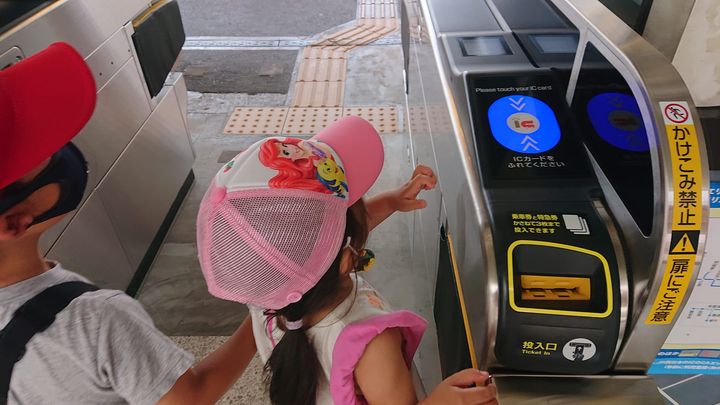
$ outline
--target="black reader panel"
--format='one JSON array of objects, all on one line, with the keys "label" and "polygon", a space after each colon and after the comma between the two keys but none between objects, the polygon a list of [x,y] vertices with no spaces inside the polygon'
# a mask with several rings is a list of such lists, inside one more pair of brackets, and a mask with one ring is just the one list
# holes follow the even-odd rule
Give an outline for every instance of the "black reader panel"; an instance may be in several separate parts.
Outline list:
[{"label": "black reader panel", "polygon": [[477,152],[477,162],[490,215],[496,266],[498,284],[498,318],[495,355],[504,368],[522,371],[570,374],[586,374],[599,373],[609,369],[617,346],[620,326],[620,272],[616,256],[624,253],[613,242],[608,229],[613,223],[601,215],[603,196],[555,72],[535,69],[517,73],[468,75],[466,79]]}]

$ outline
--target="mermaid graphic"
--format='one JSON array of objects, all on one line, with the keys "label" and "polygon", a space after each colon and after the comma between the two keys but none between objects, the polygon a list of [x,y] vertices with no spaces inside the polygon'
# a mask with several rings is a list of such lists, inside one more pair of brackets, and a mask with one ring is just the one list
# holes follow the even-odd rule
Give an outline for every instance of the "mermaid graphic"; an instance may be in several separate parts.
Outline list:
[{"label": "mermaid graphic", "polygon": [[324,144],[293,138],[287,138],[283,140],[274,138],[268,140],[261,145],[259,153],[259,159],[263,165],[279,172],[269,180],[268,185],[274,188],[286,188],[301,189],[335,195],[342,198],[346,198],[348,194],[347,182],[343,169],[338,165],[329,149]]}]

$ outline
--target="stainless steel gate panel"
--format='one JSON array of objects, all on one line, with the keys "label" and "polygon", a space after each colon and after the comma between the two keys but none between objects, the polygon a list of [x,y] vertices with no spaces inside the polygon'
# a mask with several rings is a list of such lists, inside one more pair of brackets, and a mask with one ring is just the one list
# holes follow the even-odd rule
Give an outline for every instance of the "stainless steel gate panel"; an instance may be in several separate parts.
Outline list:
[{"label": "stainless steel gate panel", "polygon": [[[143,83],[132,61],[127,61],[105,86],[98,92],[96,109],[91,119],[81,132],[73,141],[83,152],[88,162],[88,167],[90,171],[85,195],[86,199],[106,174],[150,114],[150,107],[143,91]],[[67,218],[44,234],[41,240],[41,248],[46,254],[75,213],[71,213]]]},{"label": "stainless steel gate panel", "polygon": [[107,177],[98,188],[99,193],[111,219],[131,265],[135,268],[139,265],[165,216],[176,197],[177,193],[191,169],[194,158],[188,141],[183,119],[172,87],[166,87],[158,97],[158,106],[113,167]]},{"label": "stainless steel gate panel", "polygon": [[[667,262],[667,254],[670,250],[670,230],[673,208],[672,169],[670,159],[670,146],[663,121],[663,114],[659,101],[684,101],[688,103],[696,125],[696,130],[702,161],[707,162],[703,133],[691,96],[680,75],[664,56],[597,1],[587,0],[552,0],[554,5],[581,30],[581,43],[568,92],[569,96],[574,90],[573,83],[578,76],[585,43],[593,44],[615,67],[625,78],[638,101],[650,137],[655,186],[655,220],[652,234],[645,237],[641,234],[633,232],[625,236],[627,242],[633,249],[629,250],[629,264],[635,269],[633,290],[634,306],[629,333],[617,359],[616,368],[628,370],[647,370],[675,322],[664,325],[649,325],[644,322],[651,310],[652,300],[660,289]],[[704,164],[701,168],[702,177],[703,217],[697,251],[703,252],[710,208],[706,202],[709,188],[708,166]],[[698,273],[694,273],[689,288],[682,301],[682,306],[686,302]],[[611,207],[621,222],[624,218],[622,207]],[[696,257],[695,268],[699,268],[702,258],[701,252]],[[623,229],[633,229],[629,225]]]},{"label": "stainless steel gate panel", "polygon": [[61,0],[53,4],[7,32],[0,36],[0,49],[4,49],[7,44],[6,39],[12,38],[12,42],[19,45],[26,56],[34,54],[44,49],[53,42],[63,41],[71,44],[85,57],[96,49],[120,27],[149,5],[149,0],[126,0],[122,1],[108,0]]},{"label": "stainless steel gate panel", "polygon": [[[476,231],[475,224],[480,222],[483,208],[475,205],[473,195],[480,196],[478,177],[474,165],[467,165],[473,153],[472,145],[456,134],[462,134],[455,104],[448,104],[445,90],[448,86],[447,77],[440,74],[440,68],[445,69],[441,60],[435,58],[435,52],[443,52],[438,47],[435,29],[429,21],[427,3],[419,1],[406,1],[411,27],[408,108],[417,109],[417,122],[410,127],[418,129],[412,133],[414,154],[421,156],[431,156],[439,181],[438,188],[441,198],[441,211],[439,217],[421,220],[415,232],[421,232],[423,236],[413,235],[414,240],[421,240],[423,245],[438,244],[441,226],[445,226],[453,238],[464,240],[463,244],[456,245],[455,257],[463,277],[478,290],[497,291],[497,288],[486,288],[492,273],[484,271],[485,241],[490,236]],[[465,294],[465,301],[469,316],[478,321],[471,325],[474,346],[481,358],[490,355],[487,350],[494,335],[486,332],[494,329],[493,311],[487,309],[496,298],[491,295]],[[441,380],[439,369],[429,369],[422,363],[418,370],[428,388],[435,385]],[[434,282],[437,272],[438,252],[435,246],[424,267],[430,267],[430,279]],[[420,346],[420,356],[437,356],[437,347]],[[465,151],[460,154],[466,159],[458,158],[458,150]]]},{"label": "stainless steel gate panel", "polygon": [[539,404],[570,405],[582,404],[587,405],[604,405],[610,402],[625,405],[662,405],[666,403],[659,394],[656,384],[651,377],[643,376],[580,377],[574,376],[533,376],[529,375],[505,376],[495,376],[499,394],[498,398],[500,403],[516,405],[535,405]]},{"label": "stainless steel gate panel", "polygon": [[105,175],[131,141],[139,129],[151,114],[150,106],[143,94],[142,89],[143,83],[132,62],[128,61],[111,81],[98,93],[95,113],[84,129],[74,140],[78,147],[93,159],[89,162],[90,174],[88,189],[94,189],[101,180],[100,176]]},{"label": "stainless steel gate panel", "polygon": [[106,288],[125,290],[136,269],[130,265],[122,248],[120,241],[115,233],[113,224],[107,214],[101,199],[97,193],[93,193],[78,212],[65,230],[63,236],[47,254],[48,257],[59,261],[66,268],[85,276],[93,282]]}]

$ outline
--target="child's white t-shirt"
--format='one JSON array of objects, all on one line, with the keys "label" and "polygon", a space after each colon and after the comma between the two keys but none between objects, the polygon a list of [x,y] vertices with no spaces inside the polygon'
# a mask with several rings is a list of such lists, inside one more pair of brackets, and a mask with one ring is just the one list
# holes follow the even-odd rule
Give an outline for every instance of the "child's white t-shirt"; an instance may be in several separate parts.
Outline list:
[{"label": "child's white t-shirt", "polygon": [[[394,314],[386,300],[366,281],[358,275],[351,274],[354,286],[353,290],[348,297],[321,321],[306,331],[315,348],[322,370],[318,392],[317,405],[331,405],[335,403],[331,394],[330,383],[333,370],[333,356],[337,339],[349,325],[358,325],[370,319],[384,319],[383,316]],[[252,318],[253,328],[258,353],[264,364],[272,353],[274,345],[282,339],[283,332],[276,327],[275,321],[271,319],[272,339],[269,335],[269,330],[266,317],[262,309],[250,306],[250,313]],[[413,329],[412,333],[418,335],[409,339],[418,341],[410,343],[410,351],[414,353],[425,325],[424,320],[406,311],[402,311],[401,317],[409,314],[410,326],[404,325],[385,325],[389,327],[396,327]],[[302,369],[300,363],[297,368]]]}]

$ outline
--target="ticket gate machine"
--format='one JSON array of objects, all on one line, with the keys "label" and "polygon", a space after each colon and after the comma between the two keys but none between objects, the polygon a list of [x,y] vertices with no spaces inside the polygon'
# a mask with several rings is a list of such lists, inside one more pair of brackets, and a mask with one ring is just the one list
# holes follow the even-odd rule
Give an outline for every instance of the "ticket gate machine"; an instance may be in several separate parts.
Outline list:
[{"label": "ticket gate machine", "polygon": [[[440,193],[429,205],[440,205],[440,217],[416,219],[417,250],[425,253],[428,268],[437,268],[433,310],[443,377],[468,366],[490,369],[497,377],[502,401],[515,404],[550,396],[561,403],[581,403],[592,398],[613,398],[628,403],[662,403],[655,385],[644,375],[661,346],[692,287],[704,244],[708,209],[708,171],[702,131],[690,95],[676,71],[665,58],[596,0],[406,0],[403,6],[405,26],[409,116],[424,122],[410,122],[413,156],[437,170]],[[432,372],[420,367],[420,375],[433,382]]]}]

